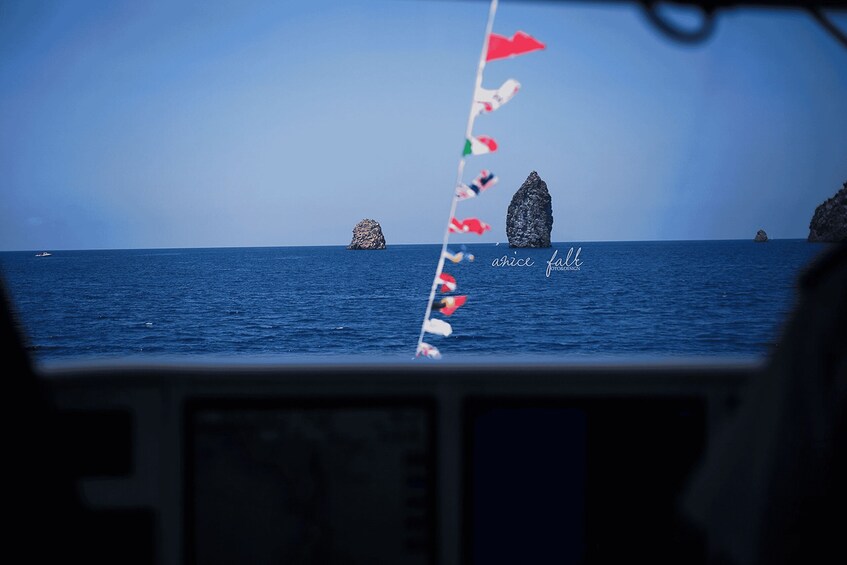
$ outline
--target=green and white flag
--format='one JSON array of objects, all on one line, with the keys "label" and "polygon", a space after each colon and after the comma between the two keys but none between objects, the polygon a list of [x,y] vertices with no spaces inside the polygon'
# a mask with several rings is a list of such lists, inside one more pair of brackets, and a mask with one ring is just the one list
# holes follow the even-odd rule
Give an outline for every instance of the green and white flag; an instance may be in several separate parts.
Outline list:
[{"label": "green and white flag", "polygon": [[479,155],[494,152],[497,150],[497,144],[495,140],[486,136],[480,136],[467,139],[463,151],[463,157],[469,155]]}]

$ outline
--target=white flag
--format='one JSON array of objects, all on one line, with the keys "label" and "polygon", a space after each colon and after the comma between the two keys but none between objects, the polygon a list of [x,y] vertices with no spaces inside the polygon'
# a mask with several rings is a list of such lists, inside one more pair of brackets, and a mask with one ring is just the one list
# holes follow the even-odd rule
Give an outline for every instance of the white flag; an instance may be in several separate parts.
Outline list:
[{"label": "white flag", "polygon": [[475,115],[492,112],[508,102],[517,93],[520,88],[520,83],[513,79],[508,79],[501,87],[496,90],[491,90],[480,88],[476,91],[474,99],[474,107]]},{"label": "white flag", "polygon": [[425,322],[424,329],[425,331],[433,334],[445,336],[445,337],[450,336],[452,332],[452,328],[449,323],[439,319],[430,319]]}]

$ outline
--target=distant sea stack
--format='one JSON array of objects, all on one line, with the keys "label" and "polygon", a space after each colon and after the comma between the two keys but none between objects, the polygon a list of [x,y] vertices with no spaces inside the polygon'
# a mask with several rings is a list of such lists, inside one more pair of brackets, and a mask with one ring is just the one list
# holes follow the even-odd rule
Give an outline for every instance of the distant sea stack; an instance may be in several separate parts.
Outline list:
[{"label": "distant sea stack", "polygon": [[371,219],[362,219],[353,229],[352,240],[347,249],[354,250],[376,250],[385,249],[386,245],[380,224],[376,221]]},{"label": "distant sea stack", "polygon": [[756,242],[766,242],[768,241],[768,237],[765,231],[761,229],[756,233],[754,240]]},{"label": "distant sea stack", "polygon": [[840,190],[833,196],[817,207],[810,223],[810,232],[807,241],[814,242],[847,242],[847,182],[845,182]]},{"label": "distant sea stack", "polygon": [[522,185],[513,196],[507,212],[506,221],[506,232],[510,247],[521,248],[539,248],[551,246],[551,233],[553,222],[551,199],[546,183],[539,177],[536,171],[532,171]]}]

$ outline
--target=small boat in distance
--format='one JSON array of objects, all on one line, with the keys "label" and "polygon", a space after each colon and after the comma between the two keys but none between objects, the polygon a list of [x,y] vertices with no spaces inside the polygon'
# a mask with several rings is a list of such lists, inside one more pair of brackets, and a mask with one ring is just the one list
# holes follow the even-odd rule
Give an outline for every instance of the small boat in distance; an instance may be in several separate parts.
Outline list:
[{"label": "small boat in distance", "polygon": [[47,257],[52,255],[51,253],[44,251],[46,252],[42,252],[35,255],[37,257]]}]

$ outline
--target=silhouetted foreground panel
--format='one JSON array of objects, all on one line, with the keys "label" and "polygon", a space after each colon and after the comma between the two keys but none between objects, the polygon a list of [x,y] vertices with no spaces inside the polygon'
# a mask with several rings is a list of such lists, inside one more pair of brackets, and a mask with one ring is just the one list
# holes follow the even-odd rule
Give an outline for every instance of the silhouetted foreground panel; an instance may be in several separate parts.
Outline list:
[{"label": "silhouetted foreground panel", "polygon": [[519,562],[594,563],[624,562],[642,555],[653,563],[705,562],[705,547],[677,514],[676,503],[685,479],[704,448],[706,428],[705,402],[695,397],[665,398],[572,398],[554,399],[546,398],[472,398],[466,402],[465,525],[467,531],[465,561],[469,563]]}]

